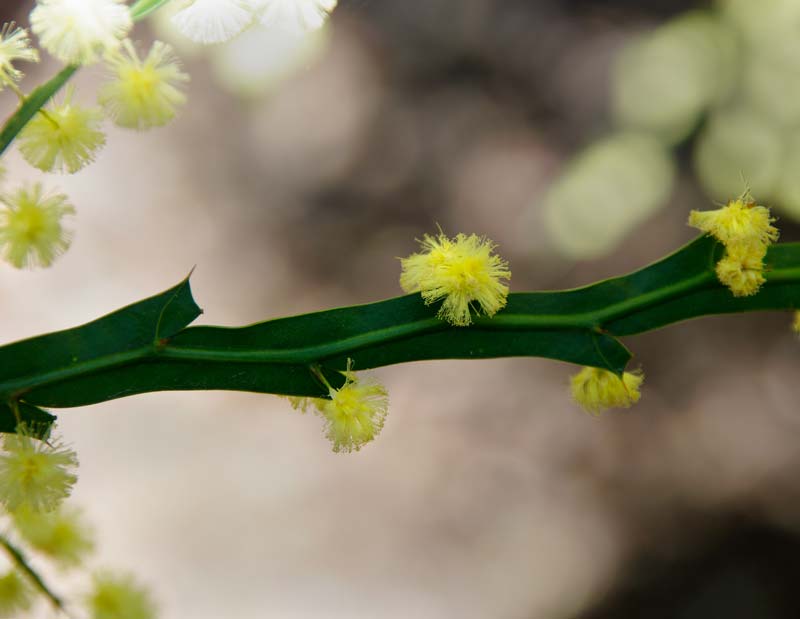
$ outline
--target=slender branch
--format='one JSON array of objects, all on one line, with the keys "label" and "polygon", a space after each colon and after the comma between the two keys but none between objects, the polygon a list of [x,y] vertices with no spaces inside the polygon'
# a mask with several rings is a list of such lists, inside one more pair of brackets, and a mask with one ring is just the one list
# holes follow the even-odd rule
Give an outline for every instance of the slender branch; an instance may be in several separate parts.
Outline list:
[{"label": "slender branch", "polygon": [[2,546],[16,567],[26,574],[36,587],[51,603],[55,608],[63,613],[68,617],[73,617],[66,608],[62,598],[53,592],[44,581],[43,579],[30,564],[20,549],[11,543],[4,535],[0,534],[0,546]]},{"label": "slender branch", "polygon": [[[48,362],[54,352],[38,339],[10,345],[7,358],[19,360],[26,346],[36,361],[29,369],[0,374],[0,392],[5,400],[26,399],[28,393],[90,379],[104,384],[111,375],[121,384],[102,398],[114,398],[147,389],[232,388],[282,393],[287,384],[280,376],[270,383],[263,382],[264,373],[301,371],[315,364],[335,370],[351,357],[360,369],[420,359],[468,358],[526,355],[544,356],[621,371],[631,354],[614,337],[655,329],[676,321],[714,313],[793,308],[800,304],[800,244],[780,244],[769,251],[773,262],[763,291],[753,297],[735,299],[716,279],[713,269],[715,252],[720,249],[711,239],[701,238],[661,261],[632,274],[573,290],[510,294],[507,308],[491,318],[476,317],[472,327],[454,328],[435,317],[435,308],[425,308],[415,295],[355,307],[275,320],[245,328],[185,327],[200,309],[175,328],[171,314],[189,304],[194,307],[186,281],[162,296],[152,312],[157,336],[145,326],[142,338],[117,345],[107,344],[124,335],[122,318],[115,318],[114,327],[102,327],[102,350],[93,344],[61,361]],[[73,406],[75,398],[49,397],[29,401],[49,406]],[[94,338],[67,331],[56,347]],[[257,377],[226,382],[226,370],[232,376],[242,373]],[[183,368],[186,374],[163,376],[174,368]],[[132,389],[125,385],[124,378],[135,381]],[[317,381],[301,389],[317,389]],[[141,324],[141,316],[129,324]]]}]

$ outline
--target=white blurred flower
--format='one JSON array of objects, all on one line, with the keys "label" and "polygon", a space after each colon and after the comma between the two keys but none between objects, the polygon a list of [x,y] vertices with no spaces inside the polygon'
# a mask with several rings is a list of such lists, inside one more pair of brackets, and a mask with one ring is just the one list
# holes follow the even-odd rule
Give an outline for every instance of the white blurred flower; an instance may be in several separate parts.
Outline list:
[{"label": "white blurred flower", "polygon": [[210,44],[224,42],[239,34],[246,26],[252,22],[258,7],[255,0],[182,0],[179,11],[173,15],[172,21],[181,33],[188,38],[199,43]]},{"label": "white blurred flower", "polygon": [[39,38],[41,46],[57,58],[67,64],[89,64],[98,60],[106,51],[118,48],[122,39],[126,36],[132,26],[132,22],[129,10],[122,0],[39,0],[30,15],[31,29]]},{"label": "white blurred flower", "polygon": [[304,35],[271,29],[259,24],[255,24],[229,43],[216,49],[211,59],[211,67],[220,84],[232,93],[243,96],[260,96],[270,91],[290,75],[314,62],[325,51],[329,38],[327,29],[320,29]]},{"label": "white blurred flower", "polygon": [[32,62],[39,62],[39,56],[38,51],[30,47],[30,41],[26,30],[18,27],[12,22],[3,24],[0,34],[0,91],[4,86],[15,84],[22,76],[22,72],[14,67],[13,62],[17,60]]},{"label": "white blurred flower", "polygon": [[303,33],[318,29],[324,25],[330,13],[338,5],[338,0],[256,0],[259,8],[259,18],[262,24],[268,27],[274,27],[292,32]]}]

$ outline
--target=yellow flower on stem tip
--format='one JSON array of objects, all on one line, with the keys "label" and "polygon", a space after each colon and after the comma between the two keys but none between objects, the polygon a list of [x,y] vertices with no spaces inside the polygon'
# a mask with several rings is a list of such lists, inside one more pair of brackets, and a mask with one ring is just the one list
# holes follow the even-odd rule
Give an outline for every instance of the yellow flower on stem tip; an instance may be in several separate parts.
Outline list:
[{"label": "yellow flower on stem tip", "polygon": [[452,240],[442,233],[434,237],[425,235],[420,243],[423,251],[402,259],[400,285],[407,292],[420,292],[426,304],[443,301],[438,313],[438,317],[456,326],[468,326],[472,321],[470,309],[492,316],[505,306],[509,289],[506,283],[511,277],[507,262],[492,252],[496,246],[487,239],[472,235],[459,234]]},{"label": "yellow flower on stem tip", "polygon": [[189,76],[181,70],[180,63],[174,55],[171,46],[156,40],[144,60],[140,59],[132,42],[126,39],[121,49],[108,57],[108,63],[114,77],[101,88],[98,97],[99,102],[118,126],[140,130],[164,125],[175,117],[178,108],[186,103],[186,96],[178,87],[189,80]]},{"label": "yellow flower on stem tip", "polygon": [[796,334],[800,335],[800,311],[795,311],[794,314],[793,324],[792,325],[792,329]]},{"label": "yellow flower on stem tip", "polygon": [[767,207],[755,204],[749,196],[746,194],[736,200],[732,200],[725,206],[716,210],[704,211],[691,211],[688,222],[690,226],[697,228],[713,236],[719,241],[726,245],[738,243],[751,243],[755,242],[767,245],[777,240],[780,231],[771,224],[775,221]]},{"label": "yellow flower on stem tip", "polygon": [[0,500],[7,510],[12,512],[24,506],[34,511],[48,511],[54,509],[71,493],[72,487],[77,480],[75,473],[78,463],[77,457],[74,451],[57,443],[47,443],[31,437],[24,427],[19,427],[17,434],[5,434],[3,441],[3,450],[0,454]]},{"label": "yellow flower on stem tip", "polygon": [[105,572],[93,575],[93,589],[87,598],[87,605],[92,619],[152,619],[156,613],[155,605],[152,600],[148,591],[144,590],[130,575],[116,575]]},{"label": "yellow flower on stem tip", "polygon": [[593,415],[597,415],[610,408],[628,408],[640,399],[640,387],[644,379],[642,372],[624,372],[622,378],[609,370],[592,367],[585,367],[578,373],[571,377],[571,391],[573,399],[585,410]]},{"label": "yellow flower on stem tip", "polygon": [[19,150],[28,163],[45,172],[60,172],[75,173],[94,160],[97,152],[105,143],[105,136],[100,129],[104,117],[100,109],[90,109],[71,103],[74,90],[70,88],[66,93],[64,101],[60,104],[54,103],[46,110],[41,110],[19,133]]},{"label": "yellow flower on stem tip", "polygon": [[46,195],[38,182],[29,188],[23,187],[8,195],[0,196],[0,201],[7,207],[0,210],[0,251],[5,259],[16,268],[39,266],[47,267],[69,247],[71,235],[62,225],[62,220],[65,216],[75,214],[75,209],[68,203],[65,195],[57,193]]},{"label": "yellow flower on stem tip", "polygon": [[15,26],[14,22],[4,23],[0,32],[0,91],[5,86],[13,85],[23,77],[22,72],[14,67],[13,62],[17,60],[32,62],[39,62],[39,56],[38,51],[30,47],[30,40],[26,30]]},{"label": "yellow flower on stem tip", "polygon": [[37,512],[24,505],[13,513],[14,523],[19,533],[30,546],[53,559],[62,566],[67,567],[80,565],[85,556],[93,550],[94,544],[90,531],[79,512],[61,507],[50,512]]},{"label": "yellow flower on stem tip", "polygon": [[38,37],[42,47],[55,57],[66,64],[77,64],[86,65],[97,61],[106,52],[117,48],[132,26],[132,21],[129,9],[122,0],[39,0],[30,15],[31,28]]}]

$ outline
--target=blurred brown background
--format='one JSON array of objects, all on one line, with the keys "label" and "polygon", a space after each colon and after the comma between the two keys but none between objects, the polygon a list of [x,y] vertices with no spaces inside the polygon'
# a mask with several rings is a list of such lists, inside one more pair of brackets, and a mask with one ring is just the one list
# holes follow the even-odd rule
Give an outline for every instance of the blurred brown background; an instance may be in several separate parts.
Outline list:
[{"label": "blurred brown background", "polygon": [[[537,359],[416,363],[376,371],[391,393],[390,415],[380,439],[355,455],[331,454],[317,418],[299,415],[277,397],[234,393],[159,393],[59,412],[61,431],[79,452],[82,472],[74,499],[97,525],[100,564],[132,569],[154,590],[165,618],[569,618],[664,617],[786,618],[800,616],[796,590],[800,520],[800,422],[797,375],[800,345],[789,333],[786,313],[704,319],[626,340],[647,376],[640,405],[591,419],[570,402],[566,384],[575,367]],[[692,168],[692,149],[706,119],[670,146],[675,169],[667,200],[591,261],[563,255],[546,225],[542,204],[573,156],[613,130],[610,83],[616,56],[629,41],[689,9],[714,7],[702,2],[463,0],[341,0],[322,56],[257,97],[240,97],[222,87],[210,55],[184,56],[191,80],[189,105],[175,124],[140,135],[108,127],[108,144],[96,163],[75,176],[43,179],[67,193],[78,209],[73,247],[51,269],[27,273],[0,266],[0,334],[4,342],[78,324],[172,285],[196,265],[192,284],[206,324],[240,325],[293,313],[366,302],[400,294],[398,257],[415,251],[414,238],[436,230],[486,234],[512,264],[514,290],[572,287],[643,266],[692,238],[687,212],[711,204]],[[78,75],[78,99],[89,103],[104,72],[98,67]],[[11,151],[8,184],[40,177]],[[31,3],[6,3],[1,17],[25,23]],[[55,69],[49,60],[31,71],[24,85],[30,89]],[[780,224],[784,239],[798,239],[798,227],[785,215]],[[153,25],[138,24],[136,38],[149,40]],[[4,114],[15,104],[10,93],[2,93]]]}]

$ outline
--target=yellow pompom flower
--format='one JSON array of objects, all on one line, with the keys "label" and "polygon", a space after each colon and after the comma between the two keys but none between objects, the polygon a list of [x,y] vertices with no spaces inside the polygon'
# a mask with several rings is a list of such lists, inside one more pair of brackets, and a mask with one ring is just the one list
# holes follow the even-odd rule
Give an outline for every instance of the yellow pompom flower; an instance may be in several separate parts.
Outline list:
[{"label": "yellow pompom flower", "polygon": [[41,111],[21,131],[18,138],[20,151],[28,163],[45,172],[62,172],[75,173],[86,165],[94,160],[96,153],[105,143],[105,136],[100,129],[103,119],[103,113],[98,109],[88,109],[71,103],[74,89],[69,89],[62,104],[53,103],[47,111]]},{"label": "yellow pompom flower", "polygon": [[68,203],[65,195],[57,193],[45,195],[41,185],[37,183],[30,188],[22,187],[13,193],[0,197],[6,208],[0,210],[0,250],[4,258],[16,268],[39,266],[47,267],[70,246],[71,234],[62,227],[62,220],[65,216],[75,214],[75,209]]},{"label": "yellow pompom flower", "polygon": [[[384,424],[388,409],[388,393],[382,385],[372,381],[361,382],[349,368],[345,373],[346,383],[337,390],[329,386],[330,399],[311,399],[326,422],[325,429],[326,436],[332,443],[334,452],[350,452],[360,450],[362,446],[371,441],[379,434]],[[298,402],[304,412],[305,408],[302,403]],[[327,383],[322,375],[318,374],[323,381]]]},{"label": "yellow pompom flower", "polygon": [[11,86],[20,80],[24,74],[13,66],[13,62],[17,60],[32,62],[39,62],[39,56],[38,51],[30,47],[30,40],[26,30],[15,26],[13,22],[3,24],[0,34],[0,91],[5,86]]},{"label": "yellow pompom flower", "polygon": [[642,372],[624,372],[621,378],[609,370],[592,367],[585,367],[578,373],[571,377],[571,391],[574,401],[592,415],[597,415],[610,408],[628,408],[640,399],[640,387],[644,379]]},{"label": "yellow pompom flower", "polygon": [[472,235],[459,234],[452,240],[442,233],[434,237],[426,235],[420,243],[423,251],[400,260],[402,269],[400,284],[405,292],[420,292],[427,305],[443,299],[437,316],[456,326],[466,326],[472,323],[470,309],[492,316],[505,306],[509,288],[504,282],[509,280],[511,276],[507,262],[492,253],[496,245],[487,239]]},{"label": "yellow pompom flower", "polygon": [[178,87],[189,80],[188,74],[184,73],[170,46],[160,41],[155,41],[144,60],[140,59],[131,41],[126,39],[121,50],[108,57],[108,63],[113,73],[113,79],[102,87],[98,96],[98,101],[118,126],[140,130],[164,125],[175,117],[177,109],[186,102],[186,96]]},{"label": "yellow pompom flower", "polygon": [[796,334],[800,335],[800,311],[795,311],[794,316],[792,327],[792,329]]},{"label": "yellow pompom flower", "polygon": [[117,48],[132,26],[130,11],[123,0],[39,0],[30,15],[31,28],[39,38],[42,47],[55,57],[65,63],[86,65],[97,61],[106,52]]},{"label": "yellow pompom flower", "polygon": [[31,607],[33,599],[33,590],[31,585],[25,577],[16,570],[11,570],[0,577],[0,617],[20,617],[20,613],[27,610]]},{"label": "yellow pompom flower", "polygon": [[716,265],[716,273],[720,282],[729,288],[735,297],[751,296],[758,292],[762,284],[766,281],[763,275],[763,260],[766,254],[766,246],[759,243],[738,243],[728,245],[725,255]]},{"label": "yellow pompom flower", "polygon": [[688,221],[689,225],[709,234],[727,246],[736,243],[761,243],[766,245],[777,240],[779,234],[778,229],[771,225],[776,220],[770,216],[769,208],[755,204],[746,194],[736,200],[732,200],[725,206],[716,210],[704,211],[691,211]]},{"label": "yellow pompom flower", "polygon": [[108,573],[98,573],[93,576],[93,589],[87,600],[87,605],[92,619],[152,619],[156,613],[155,606],[148,592],[135,582],[130,575],[116,575]]},{"label": "yellow pompom flower", "polygon": [[77,511],[61,508],[48,512],[36,512],[28,507],[21,507],[14,512],[14,523],[19,533],[30,546],[53,559],[64,567],[78,566],[83,561],[84,557],[92,551],[94,546],[90,530]]},{"label": "yellow pompom flower", "polygon": [[57,443],[47,443],[31,437],[23,427],[15,434],[6,434],[3,440],[3,452],[0,452],[0,502],[11,512],[25,506],[33,511],[49,511],[54,509],[68,496],[77,479],[74,472],[78,464],[77,456],[74,451]]}]

